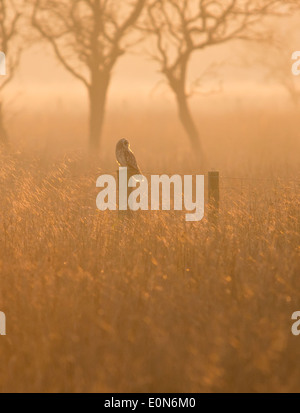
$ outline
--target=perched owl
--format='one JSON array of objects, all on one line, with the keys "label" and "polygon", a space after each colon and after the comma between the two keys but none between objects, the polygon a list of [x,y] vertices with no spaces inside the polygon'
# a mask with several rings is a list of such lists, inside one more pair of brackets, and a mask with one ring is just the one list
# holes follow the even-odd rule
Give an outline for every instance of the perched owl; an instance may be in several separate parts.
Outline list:
[{"label": "perched owl", "polygon": [[133,174],[137,174],[141,175],[142,174],[136,160],[135,156],[130,147],[130,146],[129,142],[125,139],[123,138],[117,143],[116,148],[116,155],[117,163],[122,167],[126,167],[130,169],[135,173]]}]

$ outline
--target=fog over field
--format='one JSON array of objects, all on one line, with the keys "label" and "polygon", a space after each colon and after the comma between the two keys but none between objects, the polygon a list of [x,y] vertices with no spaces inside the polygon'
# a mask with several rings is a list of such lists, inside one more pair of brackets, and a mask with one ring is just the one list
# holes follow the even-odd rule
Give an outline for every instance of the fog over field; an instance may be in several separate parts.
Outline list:
[{"label": "fog over field", "polygon": [[[292,334],[292,315],[300,307],[300,77],[292,74],[292,53],[299,49],[300,13],[293,9],[289,17],[265,17],[270,11],[263,8],[252,31],[229,32],[233,39],[227,42],[226,0],[213,2],[216,26],[212,28],[211,42],[191,55],[186,66],[168,67],[169,51],[178,40],[180,53],[185,50],[181,43],[182,23],[168,0],[154,2],[157,7],[167,4],[171,7],[177,31],[165,34],[171,23],[163,13],[154,14],[158,25],[163,17],[168,20],[159,27],[168,47],[159,54],[148,19],[151,9],[145,9],[137,20],[129,27],[146,34],[142,41],[129,48],[112,43],[118,20],[115,0],[78,2],[84,5],[73,14],[70,0],[37,3],[20,0],[25,10],[12,47],[7,51],[8,71],[15,67],[16,72],[10,83],[1,90],[5,77],[0,77],[0,311],[6,314],[6,336],[0,336],[0,392],[298,392],[300,383],[299,359],[300,351],[299,339]],[[116,142],[127,137],[143,175],[205,175],[205,216],[200,222],[185,222],[185,211],[141,211],[123,215],[115,211],[98,211],[96,180],[102,174],[116,175],[118,167],[115,151]],[[220,206],[208,199],[208,174],[213,171],[220,173]],[[60,45],[65,65],[61,62],[50,43],[64,36],[64,18],[52,26],[60,12],[75,26]],[[113,4],[101,18],[108,29],[103,33],[97,25],[97,5]],[[191,1],[196,7],[186,10],[186,1],[180,0],[183,16],[191,14],[199,3],[207,7],[208,1]],[[201,32],[207,23],[201,12],[191,32]],[[19,54],[14,47],[25,43],[19,67],[12,57]],[[0,51],[5,45],[5,34],[0,26]],[[33,4],[39,4],[34,19],[29,13]],[[0,0],[0,15],[4,3],[9,7],[7,0]],[[143,0],[135,0],[131,4],[143,5]],[[231,16],[235,25],[238,11]],[[149,48],[157,60],[149,57]],[[99,29],[95,37],[91,28]],[[59,37],[54,30],[63,30]]]}]

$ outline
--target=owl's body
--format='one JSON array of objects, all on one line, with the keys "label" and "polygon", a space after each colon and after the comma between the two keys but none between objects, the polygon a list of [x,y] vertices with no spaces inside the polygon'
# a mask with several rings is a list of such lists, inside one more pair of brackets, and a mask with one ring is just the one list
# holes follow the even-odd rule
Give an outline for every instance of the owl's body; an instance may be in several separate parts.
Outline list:
[{"label": "owl's body", "polygon": [[130,169],[136,174],[140,174],[141,176],[141,172],[136,160],[135,156],[130,147],[129,143],[126,139],[122,139],[117,143],[116,148],[116,156],[117,162],[120,166],[129,168]]}]

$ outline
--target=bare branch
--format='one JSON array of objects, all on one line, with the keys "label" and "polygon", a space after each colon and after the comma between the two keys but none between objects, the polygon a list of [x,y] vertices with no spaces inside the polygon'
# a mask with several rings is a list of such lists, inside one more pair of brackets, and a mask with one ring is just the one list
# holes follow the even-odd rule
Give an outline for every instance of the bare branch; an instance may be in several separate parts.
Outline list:
[{"label": "bare branch", "polygon": [[20,41],[19,36],[19,27],[18,27],[21,17],[21,11],[15,1],[0,0],[0,51],[5,53],[6,56],[7,74],[6,76],[0,78],[0,92],[10,83],[14,76],[19,64],[20,60],[21,53],[23,48]]},{"label": "bare branch", "polygon": [[104,73],[110,73],[119,57],[124,53],[128,46],[125,42],[130,31],[142,12],[146,0],[125,1],[122,6],[116,8],[116,2],[109,0],[102,1],[98,0],[34,0],[35,2],[32,18],[33,25],[44,39],[50,43],[60,63],[76,78],[82,82],[87,88],[91,88],[94,76]]},{"label": "bare branch", "polygon": [[133,36],[135,25],[143,10],[147,0],[124,0],[120,1],[112,0],[34,0],[32,23],[42,38],[50,44],[58,60],[71,75],[82,82],[88,91],[89,103],[89,113],[90,147],[93,151],[98,150],[105,113],[107,95],[113,69],[118,59],[134,45],[140,40]]},{"label": "bare branch", "polygon": [[149,6],[142,26],[140,30],[151,35],[155,41],[155,51],[151,53],[151,58],[159,63],[161,72],[165,74],[174,87],[184,87],[188,63],[192,55],[196,52],[211,46],[226,43],[233,40],[262,41],[271,41],[271,37],[262,24],[266,18],[271,17],[286,16],[299,4],[292,0],[288,1],[278,0],[170,0],[153,0]]}]

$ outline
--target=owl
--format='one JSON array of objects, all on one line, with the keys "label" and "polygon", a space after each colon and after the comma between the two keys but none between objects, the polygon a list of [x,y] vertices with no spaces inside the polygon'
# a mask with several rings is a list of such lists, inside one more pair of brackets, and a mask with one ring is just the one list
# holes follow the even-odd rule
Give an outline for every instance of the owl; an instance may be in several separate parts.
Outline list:
[{"label": "owl", "polygon": [[136,174],[142,175],[142,174],[136,160],[135,156],[130,147],[130,146],[129,142],[125,139],[124,138],[120,140],[119,141],[116,146],[116,159],[118,164],[122,167],[126,167],[130,169]]}]

